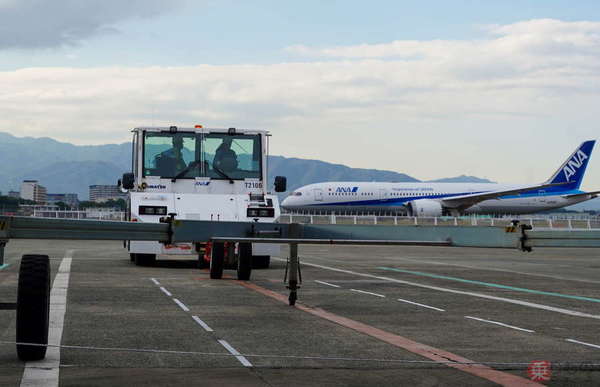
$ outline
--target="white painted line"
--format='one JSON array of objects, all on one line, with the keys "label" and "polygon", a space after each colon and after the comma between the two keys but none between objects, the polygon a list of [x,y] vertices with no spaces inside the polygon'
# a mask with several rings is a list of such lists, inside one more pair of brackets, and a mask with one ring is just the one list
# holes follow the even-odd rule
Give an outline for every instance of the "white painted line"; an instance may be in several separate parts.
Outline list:
[{"label": "white painted line", "polygon": [[339,287],[341,286],[333,284],[323,281],[318,280],[314,280],[315,282],[325,285],[337,288],[341,288]]},{"label": "white painted line", "polygon": [[160,286],[160,282],[154,278],[151,278],[151,280],[155,285]]},{"label": "white painted line", "polygon": [[590,344],[591,343],[582,342],[577,340],[571,339],[566,339],[566,341],[579,344],[586,345],[584,346],[589,346],[595,348],[600,349],[600,345]]},{"label": "white painted line", "polygon": [[365,291],[360,290],[356,289],[349,289],[352,291],[365,294],[376,296],[379,297],[384,298],[387,296],[379,294]]},{"label": "white painted line", "polygon": [[483,322],[485,322],[505,327],[513,329],[530,333],[534,333],[535,331],[533,330],[525,329],[495,321],[482,319],[480,318],[469,316],[465,316],[465,318],[471,319]]},{"label": "white painted line", "polygon": [[161,286],[160,289],[160,290],[168,296],[171,297],[172,295],[172,293],[171,293],[165,288]]},{"label": "white painted line", "polygon": [[[61,346],[61,344],[67,300],[67,292],[69,283],[70,269],[74,250],[67,250],[56,275],[53,284],[50,295],[49,329],[48,338],[48,344]],[[39,361],[31,361],[26,363],[20,385],[23,387],[52,386],[58,386],[59,380],[60,358],[60,347],[47,347],[46,358]]]},{"label": "white painted line", "polygon": [[400,257],[393,257],[389,256],[387,257],[402,260],[419,263],[423,263],[435,265],[448,266],[453,266],[474,269],[479,270],[494,271],[505,272],[524,275],[556,279],[572,281],[594,283],[600,283],[600,281],[596,281],[592,280],[582,279],[560,276],[543,274],[519,271],[512,270],[500,268],[488,267],[484,267],[473,265],[468,265],[444,262],[440,262],[428,260],[424,260],[420,258]]},{"label": "white painted line", "polygon": [[407,303],[419,306],[426,308],[432,309],[438,311],[444,312],[445,310],[443,309],[419,303],[403,299],[397,299],[398,301]]},{"label": "white painted line", "polygon": [[224,340],[221,339],[217,341],[233,355],[236,356],[236,357],[240,363],[246,367],[252,367],[252,364],[243,356],[241,356],[239,352],[228,343]]},{"label": "white painted line", "polygon": [[[407,281],[397,279],[389,277],[379,276],[331,267],[307,262],[303,261],[303,265],[308,266],[364,277],[377,279],[417,287],[444,292],[469,296],[481,298],[514,304],[532,308],[544,310],[572,316],[588,318],[600,320],[600,315],[594,315],[562,308],[555,307],[521,300],[494,296],[473,292],[457,290]],[[282,259],[271,257],[275,260],[286,261]]]},{"label": "white painted line", "polygon": [[197,316],[196,317],[195,315],[191,317],[204,329],[209,332],[213,332],[213,329],[211,328],[203,321]]},{"label": "white painted line", "polygon": [[180,308],[186,312],[189,312],[189,308],[184,304],[182,302],[175,298],[173,298],[173,300]]}]

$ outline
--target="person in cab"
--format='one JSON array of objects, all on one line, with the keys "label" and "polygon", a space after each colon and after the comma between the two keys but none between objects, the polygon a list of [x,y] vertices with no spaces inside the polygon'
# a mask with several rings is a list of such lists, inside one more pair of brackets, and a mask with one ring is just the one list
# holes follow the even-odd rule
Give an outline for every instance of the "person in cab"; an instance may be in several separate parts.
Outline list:
[{"label": "person in cab", "polygon": [[216,150],[213,162],[213,166],[219,169],[224,172],[232,172],[237,170],[238,166],[238,161],[236,152],[231,149],[232,141],[232,137],[225,137],[222,142]]},{"label": "person in cab", "polygon": [[183,148],[183,137],[175,135],[172,139],[172,148],[166,150],[155,156],[155,166],[161,176],[174,176],[181,171],[186,168],[187,165],[183,158],[182,152]]}]

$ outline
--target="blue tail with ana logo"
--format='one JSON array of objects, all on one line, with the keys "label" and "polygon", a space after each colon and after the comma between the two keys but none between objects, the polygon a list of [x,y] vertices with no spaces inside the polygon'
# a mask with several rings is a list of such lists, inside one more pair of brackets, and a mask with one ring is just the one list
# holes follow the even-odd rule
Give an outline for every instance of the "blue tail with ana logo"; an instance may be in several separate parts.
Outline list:
[{"label": "blue tail with ana logo", "polygon": [[552,184],[567,183],[553,188],[558,191],[577,190],[579,189],[593,149],[595,144],[595,140],[590,140],[582,143],[551,177],[547,182]]}]

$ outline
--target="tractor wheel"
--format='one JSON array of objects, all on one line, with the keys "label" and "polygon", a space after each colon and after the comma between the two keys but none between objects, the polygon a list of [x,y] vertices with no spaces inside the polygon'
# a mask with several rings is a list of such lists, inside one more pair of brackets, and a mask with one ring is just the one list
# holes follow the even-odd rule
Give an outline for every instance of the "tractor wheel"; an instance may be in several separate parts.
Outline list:
[{"label": "tractor wheel", "polygon": [[251,272],[252,268],[252,243],[240,243],[239,246],[238,263],[237,272],[237,276],[238,280],[244,280],[246,281],[250,279]]},{"label": "tractor wheel", "polygon": [[209,268],[210,264],[210,263],[205,260],[205,256],[202,252],[198,257],[198,268],[203,269]]},{"label": "tractor wheel", "polygon": [[46,353],[48,340],[50,295],[50,272],[49,257],[45,255],[23,255],[19,272],[17,302],[16,339],[17,343],[29,343],[38,345],[17,344],[17,353],[19,358],[24,361],[42,360]]},{"label": "tractor wheel", "polygon": [[224,249],[225,251],[224,243],[215,242],[212,246],[211,254],[210,267],[210,279],[222,279],[224,260]]}]

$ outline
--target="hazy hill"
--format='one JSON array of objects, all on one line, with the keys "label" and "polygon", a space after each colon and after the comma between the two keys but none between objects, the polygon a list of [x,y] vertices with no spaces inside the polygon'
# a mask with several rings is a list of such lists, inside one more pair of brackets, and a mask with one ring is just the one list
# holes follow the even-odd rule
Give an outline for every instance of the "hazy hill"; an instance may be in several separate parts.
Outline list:
[{"label": "hazy hill", "polygon": [[326,181],[378,181],[401,182],[417,182],[418,180],[405,174],[390,171],[371,169],[351,168],[344,165],[327,163],[323,161],[293,158],[288,158],[280,156],[273,156],[269,157],[270,180],[279,175],[288,177],[288,191],[309,184]]},{"label": "hazy hill", "polygon": [[[20,187],[20,183],[25,179],[38,179],[42,185],[46,187],[49,193],[77,193],[80,200],[87,200],[89,193],[89,185],[100,184],[116,184],[118,180],[125,170],[123,166],[119,166],[111,162],[97,161],[65,161],[51,164],[46,167],[30,171],[10,180],[12,187]],[[2,192],[7,192],[3,188]]]},{"label": "hazy hill", "polygon": [[[131,147],[130,143],[101,145],[97,146],[80,146],[59,142],[50,138],[15,137],[9,134],[0,132],[0,174],[6,178],[14,178],[26,173],[46,168],[56,163],[80,161],[109,161],[117,166],[130,165],[130,153]],[[3,183],[0,189],[4,189]]]},{"label": "hazy hill", "polygon": [[460,175],[461,176],[447,178],[443,178],[432,180],[427,181],[430,182],[434,182],[455,183],[494,183],[493,181],[487,179],[479,178],[474,176]]}]

